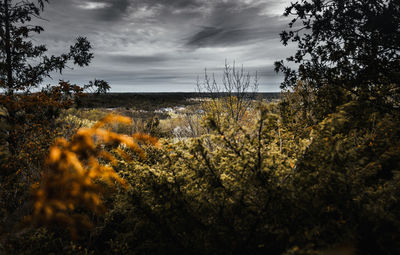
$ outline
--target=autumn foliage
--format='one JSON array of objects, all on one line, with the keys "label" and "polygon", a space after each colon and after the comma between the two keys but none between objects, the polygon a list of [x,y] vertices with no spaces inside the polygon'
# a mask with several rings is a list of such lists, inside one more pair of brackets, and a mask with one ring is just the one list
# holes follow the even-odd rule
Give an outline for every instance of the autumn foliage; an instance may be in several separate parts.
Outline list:
[{"label": "autumn foliage", "polygon": [[82,128],[68,141],[62,138],[58,138],[50,149],[49,157],[46,162],[46,172],[41,186],[35,193],[35,199],[33,216],[33,220],[39,224],[47,224],[62,223],[76,235],[76,231],[78,224],[89,225],[86,219],[79,213],[73,213],[79,208],[83,208],[95,213],[104,212],[104,208],[101,198],[105,191],[100,182],[106,183],[111,185],[118,184],[128,188],[127,182],[123,179],[114,171],[113,166],[118,163],[116,156],[111,153],[104,150],[104,146],[111,146],[115,148],[114,153],[128,160],[127,154],[121,146],[131,149],[139,155],[144,158],[145,154],[138,143],[150,144],[155,146],[159,145],[156,139],[144,134],[137,134],[130,136],[115,133],[104,128],[108,124],[112,123],[131,124],[131,119],[126,117],[109,115],[90,128]]}]

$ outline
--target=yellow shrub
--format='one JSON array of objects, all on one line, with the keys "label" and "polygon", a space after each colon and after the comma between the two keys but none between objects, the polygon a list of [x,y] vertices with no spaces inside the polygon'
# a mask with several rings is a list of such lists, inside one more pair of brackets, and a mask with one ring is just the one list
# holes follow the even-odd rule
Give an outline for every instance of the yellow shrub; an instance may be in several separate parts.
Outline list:
[{"label": "yellow shrub", "polygon": [[[39,188],[34,191],[35,200],[32,219],[35,224],[41,225],[54,224],[63,224],[70,230],[72,235],[76,235],[76,231],[79,226],[89,226],[90,224],[88,220],[80,214],[76,213],[76,209],[85,209],[97,213],[103,212],[105,208],[102,202],[101,197],[105,192],[102,186],[95,181],[101,181],[113,185],[117,183],[125,187],[129,185],[114,171],[113,166],[117,161],[114,155],[104,150],[104,146],[112,146],[116,147],[122,145],[133,150],[141,157],[146,157],[138,142],[154,145],[159,145],[156,139],[147,135],[141,134],[137,134],[130,136],[116,133],[104,128],[105,125],[116,122],[118,123],[131,124],[131,118],[112,115],[108,115],[90,128],[82,128],[68,141],[62,138],[57,139],[51,149],[46,164],[46,172],[42,183]],[[121,148],[117,148],[115,152],[126,159],[127,155]],[[109,162],[106,164],[101,164],[101,162]]]}]

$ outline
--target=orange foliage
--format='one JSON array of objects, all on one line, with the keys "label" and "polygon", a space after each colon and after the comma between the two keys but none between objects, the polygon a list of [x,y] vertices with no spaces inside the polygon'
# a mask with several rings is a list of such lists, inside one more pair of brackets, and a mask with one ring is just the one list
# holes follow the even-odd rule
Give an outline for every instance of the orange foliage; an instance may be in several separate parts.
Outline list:
[{"label": "orange foliage", "polygon": [[[34,210],[32,219],[37,224],[64,224],[71,232],[74,237],[76,230],[80,225],[89,226],[89,222],[80,214],[74,213],[77,208],[86,209],[95,213],[103,212],[105,208],[100,198],[105,192],[102,186],[97,182],[100,181],[113,185],[116,183],[128,188],[128,184],[114,171],[113,167],[117,162],[115,156],[104,150],[104,146],[112,146],[117,147],[116,153],[125,158],[129,157],[127,153],[118,146],[123,145],[133,150],[141,157],[145,157],[145,154],[138,143],[143,143],[158,146],[158,142],[155,138],[142,134],[137,134],[129,136],[113,132],[104,128],[107,124],[115,122],[127,124],[131,124],[131,118],[113,115],[108,115],[90,128],[82,128],[68,141],[62,138],[57,139],[55,143],[51,148],[46,164],[47,172],[44,177],[43,183],[39,189],[35,191],[35,197]],[[105,165],[99,162],[109,162]]]}]

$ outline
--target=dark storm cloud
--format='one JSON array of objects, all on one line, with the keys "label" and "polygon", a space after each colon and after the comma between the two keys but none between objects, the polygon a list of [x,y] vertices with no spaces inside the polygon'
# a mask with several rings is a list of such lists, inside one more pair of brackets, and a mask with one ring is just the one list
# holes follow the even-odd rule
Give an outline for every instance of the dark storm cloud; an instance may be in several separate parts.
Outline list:
[{"label": "dark storm cloud", "polygon": [[180,9],[192,8],[199,7],[205,4],[208,1],[200,0],[141,0],[143,1],[137,0],[133,0],[132,2],[136,5],[146,5],[150,7],[161,6],[169,8]]},{"label": "dark storm cloud", "polygon": [[205,27],[189,39],[186,45],[199,47],[228,46],[240,45],[244,43],[248,43],[252,41],[259,41],[262,39],[266,39],[271,37],[271,34],[267,33],[270,32],[263,29],[251,28],[252,29],[239,28],[225,28],[209,27]]},{"label": "dark storm cloud", "polygon": [[269,39],[278,37],[276,36],[282,28],[282,22],[275,16],[264,15],[263,12],[268,9],[268,3],[266,2],[259,3],[259,2],[251,4],[238,1],[232,1],[230,2],[220,2],[216,4],[211,13],[209,20],[208,26],[203,27],[196,33],[188,39],[187,46],[204,47],[239,45],[245,43],[255,42]]},{"label": "dark storm cloud", "polygon": [[197,33],[191,38],[189,40],[187,44],[188,45],[205,46],[203,45],[209,44],[209,41],[214,40],[218,37],[223,37],[223,33],[225,33],[225,31],[223,29],[214,27],[204,27],[202,30]]},{"label": "dark storm cloud", "polygon": [[132,64],[145,65],[154,64],[171,60],[171,57],[170,57],[166,55],[162,55],[158,54],[159,55],[144,56],[136,55],[113,55],[108,58],[110,61],[118,63],[123,63]]},{"label": "dark storm cloud", "polygon": [[54,76],[54,80],[61,78],[79,84],[84,84],[95,78],[108,80],[113,88],[132,90],[154,91],[157,89],[193,91],[197,75],[201,76],[205,68],[211,71],[220,72],[226,59],[242,65],[253,74],[257,70],[260,77],[260,88],[265,91],[278,90],[280,77],[273,73],[273,61],[287,57],[288,49],[281,46],[279,33],[289,21],[281,16],[285,0],[277,0],[51,0],[42,16],[50,21],[38,21],[46,30],[36,38],[36,42],[47,44],[51,54],[59,54],[65,52],[76,36],[86,36],[93,46],[95,57],[90,66],[83,69],[66,70],[63,77]]},{"label": "dark storm cloud", "polygon": [[109,0],[105,1],[101,1],[105,4],[106,7],[101,9],[98,17],[106,21],[115,20],[126,14],[127,11],[130,4],[130,0]]}]

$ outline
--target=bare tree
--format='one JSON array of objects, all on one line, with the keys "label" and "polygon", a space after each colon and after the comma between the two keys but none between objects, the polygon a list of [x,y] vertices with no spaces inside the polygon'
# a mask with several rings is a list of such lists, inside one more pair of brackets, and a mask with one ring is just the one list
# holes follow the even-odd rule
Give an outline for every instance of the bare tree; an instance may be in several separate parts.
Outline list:
[{"label": "bare tree", "polygon": [[258,80],[257,71],[253,77],[248,71],[247,73],[242,65],[240,69],[236,69],[235,61],[231,67],[226,60],[222,78],[222,84],[218,84],[214,74],[210,76],[206,70],[205,70],[203,82],[200,82],[199,76],[197,79],[197,89],[199,93],[206,94],[206,98],[207,103],[203,104],[205,112],[212,112],[218,118],[222,115],[228,116],[228,117],[237,122],[241,120],[257,95],[258,91]]}]

